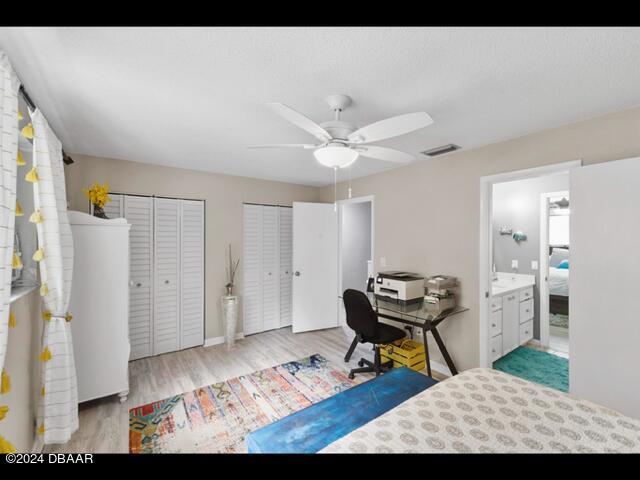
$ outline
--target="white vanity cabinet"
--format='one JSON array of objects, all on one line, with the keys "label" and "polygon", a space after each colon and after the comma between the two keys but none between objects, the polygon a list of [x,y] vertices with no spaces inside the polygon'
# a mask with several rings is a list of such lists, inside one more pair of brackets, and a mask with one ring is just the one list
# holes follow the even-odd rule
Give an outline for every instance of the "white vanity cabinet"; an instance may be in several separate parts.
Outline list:
[{"label": "white vanity cabinet", "polygon": [[498,279],[495,286],[492,290],[491,303],[491,310],[489,324],[490,350],[491,361],[494,361],[507,354],[519,346],[525,344],[533,338],[533,322],[534,314],[533,289],[534,277],[527,275],[519,275],[507,278],[503,277]]}]

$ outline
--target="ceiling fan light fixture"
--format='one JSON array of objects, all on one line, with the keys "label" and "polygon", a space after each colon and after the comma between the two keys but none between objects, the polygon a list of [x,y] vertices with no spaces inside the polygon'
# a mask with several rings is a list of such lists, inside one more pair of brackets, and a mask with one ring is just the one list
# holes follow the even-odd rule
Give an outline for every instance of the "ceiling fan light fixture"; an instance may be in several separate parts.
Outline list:
[{"label": "ceiling fan light fixture", "polygon": [[314,151],[314,155],[318,162],[325,166],[332,168],[343,168],[349,166],[358,158],[359,154],[358,152],[350,148],[345,145],[336,143],[337,144],[332,144],[319,148]]}]

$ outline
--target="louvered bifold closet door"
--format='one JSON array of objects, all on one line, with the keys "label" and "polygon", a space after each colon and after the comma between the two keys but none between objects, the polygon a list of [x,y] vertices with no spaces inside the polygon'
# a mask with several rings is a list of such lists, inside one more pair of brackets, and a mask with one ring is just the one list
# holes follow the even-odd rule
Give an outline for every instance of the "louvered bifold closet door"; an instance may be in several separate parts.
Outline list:
[{"label": "louvered bifold closet door", "polygon": [[154,234],[153,223],[153,199],[149,197],[130,195],[122,195],[124,216],[131,226],[129,237],[130,241],[130,261],[129,314],[129,337],[131,348],[130,359],[133,360],[153,355],[153,238]]},{"label": "louvered bifold closet door", "polygon": [[154,198],[154,217],[155,234],[154,263],[155,267],[154,298],[154,354],[160,354],[180,349],[179,340],[179,303],[180,287],[179,283],[180,275],[180,200],[160,198]]},{"label": "louvered bifold closet door", "polygon": [[280,324],[280,287],[279,238],[279,208],[276,206],[263,206],[262,231],[262,263],[263,293],[263,330],[269,330],[279,328]]},{"label": "louvered bifold closet door", "polygon": [[280,249],[279,253],[280,269],[280,327],[290,326],[292,322],[292,280],[293,274],[292,267],[292,226],[293,212],[292,208],[286,207],[279,207],[279,229]]},{"label": "louvered bifold closet door", "polygon": [[202,345],[204,341],[204,201],[181,200],[181,297],[180,308],[181,314],[180,329],[181,349]]},{"label": "louvered bifold closet door", "polygon": [[243,253],[241,265],[243,276],[243,291],[241,296],[243,303],[243,334],[248,335],[263,331],[262,312],[262,217],[263,211],[262,206],[258,205],[245,204],[243,208]]},{"label": "louvered bifold closet door", "polygon": [[112,200],[104,206],[104,211],[106,215],[109,219],[122,218],[124,217],[124,195],[118,194],[113,194],[109,193],[109,196]]}]

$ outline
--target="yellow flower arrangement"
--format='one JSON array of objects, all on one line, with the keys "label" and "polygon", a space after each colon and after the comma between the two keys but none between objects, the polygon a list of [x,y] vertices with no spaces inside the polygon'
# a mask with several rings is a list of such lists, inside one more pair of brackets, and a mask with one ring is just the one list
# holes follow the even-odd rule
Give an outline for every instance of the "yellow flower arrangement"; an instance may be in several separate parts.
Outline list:
[{"label": "yellow flower arrangement", "polygon": [[95,182],[91,188],[83,188],[82,190],[85,195],[94,206],[102,209],[111,199],[108,194],[109,188],[108,182],[101,186],[98,182]]}]

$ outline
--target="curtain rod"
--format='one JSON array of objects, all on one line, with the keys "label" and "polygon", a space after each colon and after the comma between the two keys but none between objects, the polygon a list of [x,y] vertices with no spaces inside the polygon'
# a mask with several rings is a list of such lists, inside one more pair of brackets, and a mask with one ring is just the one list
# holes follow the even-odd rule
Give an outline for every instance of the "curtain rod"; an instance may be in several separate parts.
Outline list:
[{"label": "curtain rod", "polygon": [[[19,92],[22,96],[24,100],[27,104],[30,110],[35,111],[37,107],[27,92],[22,83],[19,88]],[[69,165],[75,162],[62,148],[63,161],[65,165]]]}]

